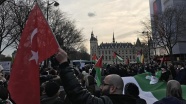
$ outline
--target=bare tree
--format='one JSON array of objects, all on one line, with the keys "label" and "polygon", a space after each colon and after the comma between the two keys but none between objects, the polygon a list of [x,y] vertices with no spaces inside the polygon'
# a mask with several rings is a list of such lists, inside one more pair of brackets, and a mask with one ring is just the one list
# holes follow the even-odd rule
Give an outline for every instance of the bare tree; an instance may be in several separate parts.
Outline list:
[{"label": "bare tree", "polygon": [[69,49],[71,48],[78,49],[78,48],[82,43],[84,40],[82,34],[82,30],[77,29],[75,25],[75,22],[68,19],[67,19],[65,15],[58,10],[53,11],[50,15],[51,15],[53,16],[49,16],[49,22],[52,30],[54,34],[55,34],[58,41],[61,47],[65,47]]},{"label": "bare tree", "polygon": [[24,28],[26,22],[28,18],[28,16],[34,4],[34,2],[30,2],[30,0],[23,0],[25,1],[20,0],[16,0],[13,2],[14,1],[9,2],[11,1],[8,2],[14,5],[10,7],[11,10],[13,14],[13,20],[14,22],[17,26],[14,33],[14,36],[17,37],[13,44],[11,46],[16,49],[18,48],[18,46],[22,32]]},{"label": "bare tree", "polygon": [[1,13],[0,11],[0,54],[8,47],[12,45],[12,43],[16,40],[17,36],[14,35],[14,34],[16,30],[17,26],[14,21],[13,14],[10,8],[10,7],[14,5],[12,5],[7,2],[3,2],[5,3],[1,4],[0,9]]},{"label": "bare tree", "polygon": [[24,2],[21,0],[6,0],[0,7],[0,38],[0,54],[6,49],[10,47],[16,48],[17,49],[22,31],[26,22],[28,15],[30,11],[33,6],[34,2],[30,2],[30,0],[24,0]]},{"label": "bare tree", "polygon": [[[25,24],[29,14],[32,8],[35,3],[33,1],[29,0],[6,0],[0,7],[0,53],[2,53],[7,47],[17,48],[20,40],[21,34],[23,30]],[[77,29],[76,25],[75,27],[75,22],[71,20],[64,15],[64,13],[59,10],[53,9],[54,7],[51,6],[51,7],[47,9],[47,3],[45,0],[41,0],[37,2],[39,3],[39,5],[45,16],[46,17],[50,17],[48,19],[49,26],[50,24],[51,29],[56,36],[57,39],[61,47],[65,47],[68,49],[75,48],[76,50],[78,46],[81,45],[84,40],[81,32],[82,30]],[[48,16],[46,14],[47,11],[45,10],[48,10]]]},{"label": "bare tree", "polygon": [[3,2],[7,1],[5,0],[0,0],[0,5],[4,3]]},{"label": "bare tree", "polygon": [[180,41],[183,36],[185,36],[186,28],[186,23],[185,16],[186,12],[184,7],[182,6],[178,6],[174,7],[170,7],[166,8],[162,14],[159,14],[153,15],[151,21],[146,22],[143,22],[143,26],[149,31],[149,34],[152,34],[153,42],[155,45],[156,43],[156,47],[160,47],[166,50],[167,54],[171,56],[170,57],[171,61],[173,61],[172,56],[173,58],[173,51],[172,51],[174,46]]}]

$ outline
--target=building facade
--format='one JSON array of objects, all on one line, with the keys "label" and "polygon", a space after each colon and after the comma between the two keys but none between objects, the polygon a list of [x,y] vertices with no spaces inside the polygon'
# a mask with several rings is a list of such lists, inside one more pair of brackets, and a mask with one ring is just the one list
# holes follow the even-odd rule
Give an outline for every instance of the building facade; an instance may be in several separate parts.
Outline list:
[{"label": "building facade", "polygon": [[[99,46],[98,44],[98,40],[94,35],[94,34],[92,30],[90,41],[90,59],[91,61],[93,56],[95,53],[98,58],[102,55],[103,55],[103,63],[111,64],[115,63],[119,64],[117,63],[125,63],[127,59],[128,58],[131,64],[132,63],[136,63],[136,58],[137,52],[139,52],[142,48],[141,41],[140,43],[139,37],[137,40],[135,45],[134,45],[130,43],[118,43],[115,41],[114,32],[113,34],[113,38],[111,43],[104,43],[102,42]],[[114,59],[113,54],[113,52],[115,52],[120,55],[123,59],[123,61],[120,61],[116,59]]]},{"label": "building facade", "polygon": [[[163,13],[166,8],[170,8],[171,7],[175,8],[176,6],[176,8],[179,7],[186,7],[186,0],[149,0],[150,10],[151,20],[153,20],[153,15],[159,14]],[[172,50],[176,60],[177,58],[177,56],[186,57],[186,47],[185,49],[186,43],[186,34],[183,35],[179,38],[178,39],[177,43],[175,45]],[[166,50],[164,48],[158,47],[156,44],[154,45],[156,49],[155,50],[156,55],[162,55],[167,54]],[[185,11],[184,17],[186,17],[186,13]],[[186,8],[184,8],[185,10],[186,12]]]}]

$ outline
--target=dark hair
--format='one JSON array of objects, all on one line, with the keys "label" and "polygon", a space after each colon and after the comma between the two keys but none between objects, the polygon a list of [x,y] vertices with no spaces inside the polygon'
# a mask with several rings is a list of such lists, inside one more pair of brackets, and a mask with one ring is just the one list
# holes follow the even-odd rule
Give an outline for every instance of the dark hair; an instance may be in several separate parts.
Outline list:
[{"label": "dark hair", "polygon": [[3,101],[4,100],[8,99],[8,89],[2,86],[0,86],[0,97]]},{"label": "dark hair", "polygon": [[137,86],[138,85],[136,85],[133,83],[127,83],[125,86],[125,93],[126,95],[130,95],[134,97],[139,98],[139,95],[138,97],[139,93],[139,90]]},{"label": "dark hair", "polygon": [[49,74],[53,75],[57,75],[57,72],[53,69],[52,68],[49,72]]},{"label": "dark hair", "polygon": [[54,82],[50,81],[49,83],[48,81],[45,87],[45,91],[47,96],[50,97],[54,96],[58,91],[60,87],[56,82]]}]

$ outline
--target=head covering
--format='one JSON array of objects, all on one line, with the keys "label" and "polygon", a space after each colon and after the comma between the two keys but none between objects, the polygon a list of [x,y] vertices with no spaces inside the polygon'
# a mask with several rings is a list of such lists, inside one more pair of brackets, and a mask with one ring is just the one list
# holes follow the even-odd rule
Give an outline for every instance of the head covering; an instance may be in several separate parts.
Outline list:
[{"label": "head covering", "polygon": [[181,86],[179,82],[175,80],[170,80],[170,82],[169,80],[167,84],[166,95],[167,97],[171,97],[171,96],[175,97],[179,99],[182,99],[182,91]]},{"label": "head covering", "polygon": [[138,94],[139,96],[139,90],[137,86],[133,83],[127,83],[125,86],[125,93],[126,95],[130,95],[134,97],[139,98]]}]

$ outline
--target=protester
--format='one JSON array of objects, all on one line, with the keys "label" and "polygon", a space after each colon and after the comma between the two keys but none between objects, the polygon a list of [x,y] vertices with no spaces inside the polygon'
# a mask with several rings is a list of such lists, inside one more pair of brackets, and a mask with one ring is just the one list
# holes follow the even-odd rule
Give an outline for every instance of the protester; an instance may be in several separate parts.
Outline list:
[{"label": "protester", "polygon": [[127,83],[125,86],[125,90],[124,90],[126,95],[132,96],[136,98],[139,103],[140,101],[140,104],[146,104],[146,101],[143,99],[139,97],[139,88],[133,83]]},{"label": "protester", "polygon": [[186,69],[184,68],[184,64],[179,64],[178,66],[178,70],[179,70],[177,75],[175,79],[182,85],[186,85]]},{"label": "protester", "polygon": [[6,78],[5,78],[3,73],[1,69],[0,74],[0,86],[8,87],[7,86],[7,82]]},{"label": "protester", "polygon": [[44,91],[45,89],[45,92],[47,96],[42,99],[41,100],[41,104],[56,104],[54,103],[59,104],[59,103],[63,104],[63,102],[59,96],[59,90],[60,86],[55,82],[47,82]]},{"label": "protester", "polygon": [[0,86],[0,104],[13,104],[9,99],[9,94],[8,89],[2,86]]},{"label": "protester", "polygon": [[166,69],[168,68],[164,67],[166,66],[162,67],[161,68],[162,72],[161,76],[159,80],[168,82],[170,75],[170,71]]},{"label": "protester", "polygon": [[67,60],[67,54],[64,50],[60,49],[56,56],[56,59],[59,61],[60,65],[60,76],[65,90],[71,102],[75,104],[136,104],[136,99],[130,96],[126,95],[122,95],[123,89],[123,82],[122,78],[118,75],[114,74],[106,76],[102,85],[101,88],[103,94],[107,93],[106,97],[105,95],[104,95],[99,98],[94,96],[81,86],[81,85],[77,79],[74,75],[74,72],[73,72],[71,67],[69,67],[69,63]]},{"label": "protester", "polygon": [[186,104],[186,99],[185,101],[182,97],[182,91],[181,86],[179,82],[175,80],[170,80],[169,82],[168,80],[166,91],[166,97],[162,99],[161,100],[154,103],[155,104]]}]

